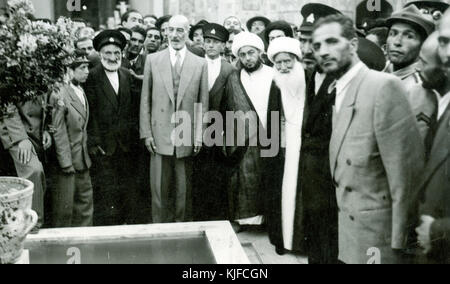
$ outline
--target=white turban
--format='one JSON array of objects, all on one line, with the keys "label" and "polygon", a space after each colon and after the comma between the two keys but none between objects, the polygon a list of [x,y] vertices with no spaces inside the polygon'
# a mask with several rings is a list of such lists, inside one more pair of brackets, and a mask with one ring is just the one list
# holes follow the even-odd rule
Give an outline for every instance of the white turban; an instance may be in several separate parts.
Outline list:
[{"label": "white turban", "polygon": [[292,38],[286,37],[281,37],[273,40],[270,44],[267,52],[269,60],[273,63],[274,63],[274,58],[277,54],[285,52],[286,53],[290,53],[297,56],[300,61],[302,57],[302,53],[300,47],[300,42],[297,40]]},{"label": "white turban", "polygon": [[253,33],[247,32],[241,32],[235,36],[232,48],[232,52],[235,57],[237,58],[240,49],[245,46],[250,46],[258,49],[263,52],[265,48],[262,39],[257,35]]}]

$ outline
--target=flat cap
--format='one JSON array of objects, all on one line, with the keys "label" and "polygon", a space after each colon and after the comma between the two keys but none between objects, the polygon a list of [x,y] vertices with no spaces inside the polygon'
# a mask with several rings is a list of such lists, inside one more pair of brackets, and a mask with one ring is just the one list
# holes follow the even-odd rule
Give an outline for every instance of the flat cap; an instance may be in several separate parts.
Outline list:
[{"label": "flat cap", "polygon": [[227,29],[223,26],[215,23],[209,23],[203,26],[203,36],[205,39],[208,38],[212,38],[222,42],[227,42],[229,38],[230,34]]},{"label": "flat cap", "polygon": [[435,24],[428,20],[423,17],[419,9],[414,5],[409,5],[409,6],[393,14],[386,22],[387,25],[390,29],[394,23],[400,22],[407,23],[415,27],[425,38],[429,36],[435,29]]},{"label": "flat cap", "polygon": [[339,10],[323,4],[317,3],[310,3],[303,6],[301,12],[302,18],[303,16],[303,21],[300,27],[300,32],[312,32],[315,23],[320,19],[330,15],[343,14]]},{"label": "flat cap", "polygon": [[93,44],[96,51],[100,51],[102,47],[112,44],[117,46],[122,50],[124,49],[127,43],[127,41],[125,37],[120,31],[116,30],[104,30],[95,37],[93,41]]}]

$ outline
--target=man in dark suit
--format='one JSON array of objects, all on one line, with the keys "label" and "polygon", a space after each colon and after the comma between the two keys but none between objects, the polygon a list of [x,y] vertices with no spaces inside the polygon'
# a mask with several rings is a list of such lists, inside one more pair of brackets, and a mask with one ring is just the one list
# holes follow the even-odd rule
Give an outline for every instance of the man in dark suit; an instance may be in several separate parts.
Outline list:
[{"label": "man in dark suit", "polygon": [[169,47],[161,52],[149,55],[146,62],[141,100],[140,125],[140,134],[148,150],[151,154],[151,180],[153,223],[162,223],[192,221],[192,156],[196,155],[201,151],[204,126],[202,119],[208,109],[209,96],[208,91],[208,79],[207,64],[205,60],[194,55],[185,47],[189,32],[189,20],[183,16],[173,16],[169,22]]},{"label": "man in dark suit", "polygon": [[128,222],[127,215],[130,209],[133,194],[129,193],[133,174],[129,169],[131,164],[129,152],[130,152],[131,131],[134,125],[131,94],[132,76],[128,70],[121,68],[122,53],[126,43],[126,38],[117,30],[105,30],[94,39],[94,46],[100,54],[102,64],[91,70],[85,88],[90,107],[91,120],[89,122],[88,130],[90,154],[94,162],[93,176],[95,213],[94,220],[94,225],[118,225]]},{"label": "man in dark suit", "polygon": [[421,186],[422,193],[420,197],[422,203],[419,211],[422,223],[417,229],[418,237],[419,242],[424,249],[426,256],[421,262],[434,263],[450,263],[450,193],[449,189],[450,179],[450,91],[450,49],[450,11],[447,11],[442,20],[439,30],[439,56],[443,65],[443,70],[447,75],[447,94],[438,96],[438,109],[436,114],[438,121],[437,130],[433,140],[433,145],[430,157],[423,175]]},{"label": "man in dark suit", "polygon": [[[194,159],[194,191],[193,195],[195,219],[199,221],[216,220],[224,220],[227,218],[226,211],[226,167],[223,163],[222,148],[215,145],[214,141],[220,133],[215,133],[210,136],[211,141],[204,141],[204,147],[201,153]],[[208,64],[209,106],[210,111],[220,112],[224,116],[223,107],[223,101],[225,93],[225,87],[230,74],[235,70],[233,66],[227,62],[220,56],[224,49],[229,37],[229,32],[222,26],[218,24],[209,23],[203,26],[203,33],[205,44],[206,60]],[[211,120],[211,125],[215,122]]]}]

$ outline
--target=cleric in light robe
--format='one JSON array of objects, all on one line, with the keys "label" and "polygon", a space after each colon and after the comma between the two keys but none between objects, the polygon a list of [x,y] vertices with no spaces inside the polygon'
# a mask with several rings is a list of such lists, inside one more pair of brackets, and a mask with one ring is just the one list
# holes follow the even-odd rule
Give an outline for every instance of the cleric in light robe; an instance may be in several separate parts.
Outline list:
[{"label": "cleric in light robe", "polygon": [[[245,226],[262,225],[265,206],[264,205],[266,190],[269,186],[268,181],[274,182],[280,180],[279,165],[279,142],[280,116],[279,112],[281,108],[280,91],[274,82],[274,74],[272,69],[261,62],[261,55],[264,51],[264,44],[260,37],[251,33],[243,32],[235,36],[232,49],[234,56],[239,59],[241,68],[229,77],[226,87],[226,95],[225,110],[236,113],[240,111],[246,114],[254,114],[244,117],[238,117],[234,124],[238,126],[230,131],[230,127],[234,123],[227,120],[227,124],[225,136],[227,141],[226,154],[233,170],[228,186],[230,219],[235,221],[234,226],[237,231],[244,230]],[[271,144],[267,147],[261,147],[261,137],[269,137]],[[241,129],[239,129],[239,123],[246,126],[245,137],[237,137]],[[245,147],[236,143],[243,138],[245,138]],[[257,131],[248,125],[260,126]],[[266,171],[269,165],[270,172]],[[266,151],[269,147],[270,151]]]},{"label": "cleric in light robe", "polygon": [[282,147],[286,149],[285,154],[282,186],[272,186],[266,189],[271,193],[268,194],[269,202],[268,210],[272,213],[267,216],[267,221],[270,239],[275,246],[278,254],[282,255],[286,251],[301,251],[301,245],[304,241],[302,220],[301,216],[303,211],[301,199],[298,195],[297,190],[299,167],[300,153],[302,141],[302,129],[306,97],[306,78],[305,71],[301,62],[302,54],[300,48],[300,42],[295,39],[287,37],[281,37],[273,40],[268,49],[268,58],[274,65],[275,81],[281,92],[284,125],[282,133]]}]

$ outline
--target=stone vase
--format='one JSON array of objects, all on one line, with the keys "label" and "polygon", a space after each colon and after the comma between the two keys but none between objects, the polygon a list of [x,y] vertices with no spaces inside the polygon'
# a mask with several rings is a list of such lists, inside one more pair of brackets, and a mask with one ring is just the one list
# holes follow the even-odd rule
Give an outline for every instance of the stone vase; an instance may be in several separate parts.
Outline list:
[{"label": "stone vase", "polygon": [[19,260],[22,254],[25,240],[27,236],[37,223],[38,219],[37,213],[31,210],[33,191],[34,187],[33,183],[25,179],[5,177],[0,177],[0,264],[14,264]]}]

